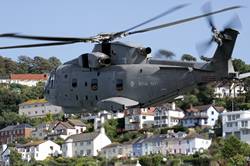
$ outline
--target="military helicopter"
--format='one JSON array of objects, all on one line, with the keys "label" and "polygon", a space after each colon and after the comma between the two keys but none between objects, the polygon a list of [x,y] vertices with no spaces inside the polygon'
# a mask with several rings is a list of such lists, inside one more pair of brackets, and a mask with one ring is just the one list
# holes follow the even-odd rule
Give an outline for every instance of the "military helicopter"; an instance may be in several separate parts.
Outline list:
[{"label": "military helicopter", "polygon": [[[71,44],[81,42],[89,42],[96,43],[91,53],[85,53],[76,58],[61,65],[51,72],[45,87],[45,97],[51,103],[62,107],[65,113],[77,113],[104,110],[121,110],[131,108],[146,107],[155,106],[172,100],[186,91],[199,84],[205,84],[214,81],[218,81],[226,79],[242,78],[234,69],[232,65],[231,58],[233,50],[238,33],[237,31],[228,27],[222,31],[218,31],[212,22],[211,15],[239,8],[241,6],[233,6],[212,12],[210,11],[197,16],[138,30],[133,30],[139,27],[182,8],[187,5],[180,5],[170,9],[163,13],[129,29],[113,33],[104,33],[88,38],[64,37],[52,37],[23,35],[12,33],[4,34],[0,34],[0,37],[53,41],[49,43],[41,43],[37,44],[0,47],[0,49],[23,48]],[[171,61],[149,58],[148,56],[151,52],[150,47],[143,47],[123,43],[115,40],[124,37],[135,34],[143,33],[180,24],[202,18],[207,17],[212,30],[213,36],[209,43],[214,41],[219,44],[214,55],[207,63],[202,63],[178,61]],[[250,75],[243,75],[244,78]]]}]

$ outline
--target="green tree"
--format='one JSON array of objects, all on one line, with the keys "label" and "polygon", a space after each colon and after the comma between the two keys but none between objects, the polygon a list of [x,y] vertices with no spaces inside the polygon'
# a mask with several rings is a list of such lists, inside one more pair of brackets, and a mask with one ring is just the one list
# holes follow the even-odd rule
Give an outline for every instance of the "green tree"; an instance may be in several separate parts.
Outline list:
[{"label": "green tree", "polygon": [[183,54],[181,58],[182,61],[196,61],[196,58],[193,56],[189,54]]},{"label": "green tree", "polygon": [[10,165],[13,166],[22,166],[27,165],[25,163],[21,158],[21,154],[16,151],[13,149],[11,149],[10,154],[9,158],[10,156]]},{"label": "green tree", "polygon": [[113,142],[117,137],[117,131],[118,121],[115,119],[110,119],[108,120],[104,123],[104,127],[107,135]]}]

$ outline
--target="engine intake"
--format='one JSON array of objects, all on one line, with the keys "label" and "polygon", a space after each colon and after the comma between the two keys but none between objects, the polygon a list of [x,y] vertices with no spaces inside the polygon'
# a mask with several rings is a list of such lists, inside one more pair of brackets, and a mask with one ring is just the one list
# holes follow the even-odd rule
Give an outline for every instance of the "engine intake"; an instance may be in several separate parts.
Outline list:
[{"label": "engine intake", "polygon": [[84,68],[99,68],[110,65],[111,64],[111,60],[109,56],[103,53],[99,52],[91,52],[93,53],[81,54],[83,55],[79,56],[78,61],[79,61],[79,65]]}]

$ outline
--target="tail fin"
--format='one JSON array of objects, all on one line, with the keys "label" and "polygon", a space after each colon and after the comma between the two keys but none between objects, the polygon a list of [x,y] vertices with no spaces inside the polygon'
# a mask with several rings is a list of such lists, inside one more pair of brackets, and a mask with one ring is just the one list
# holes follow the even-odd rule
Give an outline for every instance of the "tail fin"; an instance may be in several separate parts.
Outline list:
[{"label": "tail fin", "polygon": [[232,59],[231,61],[232,54],[237,37],[237,36],[239,33],[238,31],[231,29],[224,29],[226,30],[222,31],[220,35],[222,35],[220,39],[222,40],[221,43],[221,45],[218,45],[218,46],[215,53],[209,66],[215,71],[216,71],[216,77],[218,80],[228,78],[233,78],[237,76],[237,74],[234,70],[234,68],[232,64]]}]

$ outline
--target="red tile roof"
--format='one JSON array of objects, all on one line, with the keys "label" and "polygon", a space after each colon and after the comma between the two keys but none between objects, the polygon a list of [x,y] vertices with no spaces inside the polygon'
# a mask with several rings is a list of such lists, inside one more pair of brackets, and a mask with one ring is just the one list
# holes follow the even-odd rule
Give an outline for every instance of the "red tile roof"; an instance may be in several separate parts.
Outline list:
[{"label": "red tile roof", "polygon": [[11,74],[10,77],[11,80],[47,80],[48,76],[47,74]]}]

